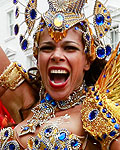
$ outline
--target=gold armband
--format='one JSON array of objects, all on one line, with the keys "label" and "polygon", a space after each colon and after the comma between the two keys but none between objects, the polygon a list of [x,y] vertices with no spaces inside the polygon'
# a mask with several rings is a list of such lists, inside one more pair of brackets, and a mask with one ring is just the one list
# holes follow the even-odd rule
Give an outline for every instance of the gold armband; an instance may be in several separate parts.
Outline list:
[{"label": "gold armband", "polygon": [[12,90],[16,89],[16,87],[18,87],[25,79],[29,80],[29,78],[28,74],[24,68],[19,64],[15,62],[12,62],[2,74],[1,73],[0,80],[0,85],[5,88],[8,88]]}]

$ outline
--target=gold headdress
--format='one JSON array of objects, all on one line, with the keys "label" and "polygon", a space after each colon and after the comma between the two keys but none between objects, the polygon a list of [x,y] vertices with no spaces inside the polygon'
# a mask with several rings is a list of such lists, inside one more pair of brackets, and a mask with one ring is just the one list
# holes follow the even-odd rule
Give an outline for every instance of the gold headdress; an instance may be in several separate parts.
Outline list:
[{"label": "gold headdress", "polygon": [[[111,48],[109,45],[105,46],[100,42],[100,38],[103,38],[106,34],[110,28],[111,24],[111,17],[109,12],[102,3],[97,0],[95,2],[94,12],[93,14],[94,18],[93,20],[94,26],[96,33],[96,39],[92,32],[92,29],[90,28],[88,18],[86,18],[84,13],[81,12],[83,12],[83,8],[87,0],[48,0],[49,8],[45,13],[41,14],[37,8],[37,2],[41,0],[30,0],[25,8],[25,22],[27,26],[27,28],[26,32],[24,36],[20,35],[20,40],[21,48],[25,51],[28,47],[28,43],[27,39],[31,34],[34,29],[36,21],[40,19],[35,35],[43,31],[45,25],[48,29],[48,31],[52,39],[53,39],[57,42],[58,42],[63,39],[66,35],[67,34],[67,30],[73,27],[77,30],[83,33],[83,36],[85,40],[86,45],[85,46],[85,52],[93,61],[97,56],[99,59],[103,59],[111,53]],[[19,28],[18,24],[16,24],[14,30],[15,28],[15,33],[17,36],[19,29]],[[19,10],[17,6],[16,11],[16,19],[19,15]],[[17,0],[13,0],[14,5],[21,2]],[[38,45],[35,37],[34,43],[35,47],[39,46]],[[33,48],[34,52],[34,55],[37,55],[36,48]],[[79,23],[81,27],[77,27]],[[28,35],[28,37],[25,36]]]}]

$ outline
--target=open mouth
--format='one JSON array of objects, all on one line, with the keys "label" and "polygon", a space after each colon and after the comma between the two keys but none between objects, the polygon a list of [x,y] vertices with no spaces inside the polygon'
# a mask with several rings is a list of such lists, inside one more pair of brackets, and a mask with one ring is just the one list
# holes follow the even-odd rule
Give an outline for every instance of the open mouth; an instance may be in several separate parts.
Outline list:
[{"label": "open mouth", "polygon": [[51,69],[49,72],[49,74],[50,80],[53,84],[58,85],[64,84],[67,80],[70,74],[67,70],[61,69],[57,70],[59,69]]}]

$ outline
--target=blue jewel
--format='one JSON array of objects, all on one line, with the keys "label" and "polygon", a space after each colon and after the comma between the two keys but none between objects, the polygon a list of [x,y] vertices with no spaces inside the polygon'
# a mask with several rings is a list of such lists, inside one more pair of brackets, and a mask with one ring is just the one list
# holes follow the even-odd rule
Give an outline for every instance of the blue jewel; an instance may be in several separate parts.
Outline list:
[{"label": "blue jewel", "polygon": [[106,113],[107,111],[106,107],[105,109],[104,107],[102,110],[103,113]]},{"label": "blue jewel", "polygon": [[26,70],[24,69],[23,70],[26,74]]},{"label": "blue jewel", "polygon": [[19,27],[17,23],[14,28],[14,32],[16,36],[17,35],[19,31]]},{"label": "blue jewel", "polygon": [[8,130],[6,130],[4,134],[5,137],[8,137]]},{"label": "blue jewel", "polygon": [[95,91],[95,87],[91,87],[93,88],[90,90]]},{"label": "blue jewel", "polygon": [[110,19],[110,16],[107,16],[107,19]]},{"label": "blue jewel", "polygon": [[59,149],[58,148],[58,146],[53,147],[55,148],[55,150]]},{"label": "blue jewel", "polygon": [[35,145],[38,145],[39,142],[38,139],[35,139]]},{"label": "blue jewel", "polygon": [[114,105],[119,106],[119,104],[117,103]]},{"label": "blue jewel", "polygon": [[107,77],[105,76],[107,75],[103,75],[103,78]]},{"label": "blue jewel", "polygon": [[53,100],[51,96],[47,93],[45,98],[48,102],[49,101]]},{"label": "blue jewel", "polygon": [[59,137],[58,138],[59,140],[64,141],[66,137],[66,133],[65,132],[61,132]]},{"label": "blue jewel", "polygon": [[28,9],[26,9],[25,12],[28,13]]},{"label": "blue jewel", "polygon": [[41,22],[40,21],[40,25],[43,25],[45,23]]},{"label": "blue jewel", "polygon": [[45,131],[45,133],[49,133],[50,134],[52,132],[52,128],[47,128]]},{"label": "blue jewel", "polygon": [[75,26],[75,30],[78,30],[80,28],[76,27]]},{"label": "blue jewel", "polygon": [[105,8],[104,13],[107,13],[107,10]]},{"label": "blue jewel", "polygon": [[99,4],[98,7],[101,7],[101,4]]},{"label": "blue jewel", "polygon": [[74,145],[74,147],[78,146],[78,141],[74,139],[74,140],[71,141],[71,146],[73,147]]},{"label": "blue jewel", "polygon": [[96,100],[99,100],[99,96],[96,96]]},{"label": "blue jewel", "polygon": [[20,67],[21,67],[21,64],[16,64]]},{"label": "blue jewel", "polygon": [[106,47],[106,56],[109,56],[111,53],[111,49],[112,49],[108,44]]},{"label": "blue jewel", "polygon": [[29,7],[31,7],[29,3],[28,6]]},{"label": "blue jewel", "polygon": [[106,93],[109,93],[110,92],[108,88],[106,91]]},{"label": "blue jewel", "polygon": [[85,24],[82,22],[80,22],[80,25],[83,26]]},{"label": "blue jewel", "polygon": [[68,150],[67,146],[66,148],[65,146],[64,150]]},{"label": "blue jewel", "polygon": [[9,150],[15,150],[15,145],[14,144],[10,144],[9,146]]},{"label": "blue jewel", "polygon": [[103,136],[103,138],[104,140],[107,136],[106,132]]},{"label": "blue jewel", "polygon": [[116,121],[113,117],[111,120],[112,123],[116,123]]},{"label": "blue jewel", "polygon": [[106,27],[105,31],[107,32],[108,30]]},{"label": "blue jewel", "polygon": [[111,131],[109,135],[112,136],[114,136],[116,133],[116,131],[112,130],[114,131]]},{"label": "blue jewel", "polygon": [[45,106],[43,107],[47,109],[49,107]]},{"label": "blue jewel", "polygon": [[107,118],[111,118],[111,114],[109,113],[107,113],[106,116]]},{"label": "blue jewel", "polygon": [[98,103],[101,107],[103,105],[102,102],[102,101]]},{"label": "blue jewel", "polygon": [[26,131],[30,128],[28,127],[26,127],[22,130],[25,131]]},{"label": "blue jewel", "polygon": [[21,35],[20,38],[20,43],[21,43],[24,37]]},{"label": "blue jewel", "polygon": [[43,99],[42,98],[41,103],[44,103],[45,101],[45,99]]},{"label": "blue jewel", "polygon": [[[97,92],[95,92],[94,95],[96,96],[97,94]],[[97,98],[99,98],[99,96],[96,97]],[[96,99],[98,100],[100,99]]]},{"label": "blue jewel", "polygon": [[28,42],[25,38],[25,40],[23,40],[21,46],[22,50],[26,50],[28,46]]},{"label": "blue jewel", "polygon": [[36,9],[32,9],[30,12],[30,16],[33,21],[36,17],[37,15],[37,14],[35,10]]},{"label": "blue jewel", "polygon": [[106,24],[111,25],[111,23],[109,22]]},{"label": "blue jewel", "polygon": [[18,3],[18,0],[13,0],[13,3],[16,4]]},{"label": "blue jewel", "polygon": [[89,113],[89,119],[90,121],[94,120],[97,116],[99,112],[97,109],[92,111]]},{"label": "blue jewel", "polygon": [[98,58],[104,58],[105,56],[105,49],[102,47],[98,47],[97,50],[97,54]]},{"label": "blue jewel", "polygon": [[103,25],[104,23],[104,16],[101,14],[97,14],[96,17],[96,24],[99,25]]},{"label": "blue jewel", "polygon": [[69,24],[66,24],[65,27],[68,28],[69,28]]},{"label": "blue jewel", "polygon": [[118,124],[116,124],[114,125],[115,129],[119,130],[120,129],[120,125]]},{"label": "blue jewel", "polygon": [[101,32],[100,34],[101,38],[103,35]]},{"label": "blue jewel", "polygon": [[89,42],[90,38],[90,37],[87,33],[86,35],[86,38]]},{"label": "blue jewel", "polygon": [[53,101],[50,103],[54,106],[56,106],[56,102],[54,101]]},{"label": "blue jewel", "polygon": [[32,79],[33,78],[30,74],[29,77],[29,79]]},{"label": "blue jewel", "polygon": [[88,91],[87,87],[84,88],[85,92],[89,92]]},{"label": "blue jewel", "polygon": [[52,25],[53,24],[48,24],[48,27],[51,27]]},{"label": "blue jewel", "polygon": [[43,28],[41,28],[40,31],[41,33],[43,30]]},{"label": "blue jewel", "polygon": [[34,0],[32,0],[32,3],[34,3]]},{"label": "blue jewel", "polygon": [[101,141],[103,140],[99,137],[96,138],[100,141]]},{"label": "blue jewel", "polygon": [[19,15],[19,10],[17,6],[15,13],[16,19]]}]

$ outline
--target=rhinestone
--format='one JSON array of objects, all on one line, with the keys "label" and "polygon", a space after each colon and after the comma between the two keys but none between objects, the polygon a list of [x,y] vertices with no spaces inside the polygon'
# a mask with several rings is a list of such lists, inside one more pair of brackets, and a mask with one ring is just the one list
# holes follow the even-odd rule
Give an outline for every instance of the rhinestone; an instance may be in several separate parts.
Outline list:
[{"label": "rhinestone", "polygon": [[109,113],[107,114],[106,115],[107,118],[111,118],[111,114]]},{"label": "rhinestone", "polygon": [[106,47],[106,56],[109,56],[111,53],[111,48],[108,44]]},{"label": "rhinestone", "polygon": [[112,123],[116,123],[116,121],[113,117],[111,120]]},{"label": "rhinestone", "polygon": [[13,3],[16,4],[18,3],[18,0],[13,0]]},{"label": "rhinestone", "polygon": [[37,14],[35,10],[36,9],[32,9],[30,12],[30,16],[33,21],[36,17],[37,15]]},{"label": "rhinestone", "polygon": [[57,138],[62,141],[66,138],[66,133],[65,132],[61,132],[59,137]]},{"label": "rhinestone", "polygon": [[99,96],[96,96],[96,100],[99,100]]},{"label": "rhinestone", "polygon": [[19,31],[19,27],[17,23],[14,28],[14,32],[16,36],[17,35]]},{"label": "rhinestone", "polygon": [[53,101],[50,103],[54,106],[56,106],[56,102],[54,101]]},{"label": "rhinestone", "polygon": [[18,18],[19,14],[19,8],[17,7],[15,11],[15,17]]},{"label": "rhinestone", "polygon": [[105,76],[107,75],[103,75],[103,78],[107,77]]},{"label": "rhinestone", "polygon": [[107,32],[108,30],[106,27],[105,31]]},{"label": "rhinestone", "polygon": [[106,93],[109,93],[110,92],[108,88],[106,91]]},{"label": "rhinestone", "polygon": [[101,107],[103,105],[102,102],[102,101],[98,103]]},{"label": "rhinestone", "polygon": [[114,125],[115,129],[119,130],[120,129],[120,125],[118,124],[116,124]]},{"label": "rhinestone", "polygon": [[111,23],[109,22],[106,24],[111,25]]},{"label": "rhinestone", "polygon": [[8,130],[6,130],[4,134],[5,137],[8,137]]},{"label": "rhinestone", "polygon": [[49,101],[53,100],[51,96],[47,93],[45,98],[48,102]]},{"label": "rhinestone", "polygon": [[102,110],[103,113],[106,113],[107,111],[106,107],[105,109],[104,107]]},{"label": "rhinestone", "polygon": [[20,39],[20,44],[24,38],[21,34]]},{"label": "rhinestone", "polygon": [[9,150],[15,150],[15,145],[14,144],[10,144],[9,146]]},{"label": "rhinestone", "polygon": [[91,87],[93,88],[90,90],[95,91],[95,87]]},{"label": "rhinestone", "polygon": [[26,131],[30,128],[28,127],[26,127],[22,130],[25,131]]},{"label": "rhinestone", "polygon": [[71,141],[71,146],[73,147],[74,145],[74,147],[78,146],[78,141],[74,139],[74,140]]},{"label": "rhinestone", "polygon": [[60,14],[56,15],[56,16],[54,20],[54,25],[57,27],[61,27],[63,25],[64,17]]},{"label": "rhinestone", "polygon": [[98,7],[101,7],[101,4],[99,4]]},{"label": "rhinestone", "polygon": [[104,13],[107,13],[107,10],[105,8]]},{"label": "rhinestone", "polygon": [[114,136],[116,133],[116,131],[112,130],[114,131],[111,131],[109,135],[112,136]]},{"label": "rhinestone", "polygon": [[41,103],[44,103],[45,101],[45,99],[43,99],[42,98]]},{"label": "rhinestone", "polygon": [[69,25],[67,24],[64,26],[67,28],[69,28]]},{"label": "rhinestone", "polygon": [[103,138],[104,140],[107,136],[106,132],[103,136]]},{"label": "rhinestone", "polygon": [[58,146],[53,147],[55,148],[55,150],[59,149],[58,148]]},{"label": "rhinestone", "polygon": [[26,74],[26,70],[24,69],[23,70]]},{"label": "rhinestone", "polygon": [[38,139],[35,139],[35,145],[38,145],[39,142]]},{"label": "rhinestone", "polygon": [[49,134],[48,133],[50,134],[52,132],[52,128],[48,128],[45,130],[45,134]]},{"label": "rhinestone", "polygon": [[48,27],[51,27],[52,25],[53,24],[48,24]]},{"label": "rhinestone", "polygon": [[76,27],[75,26],[75,30],[78,30],[80,28]]},{"label": "rhinestone", "polygon": [[99,112],[98,110],[94,110],[90,112],[89,115],[89,119],[90,121],[94,120],[97,116]]},{"label": "rhinestone", "polygon": [[41,28],[40,31],[41,33],[43,30],[43,28]]},{"label": "rhinestone", "polygon": [[82,22],[80,22],[80,25],[83,26],[85,24]]},{"label": "rhinestone", "polygon": [[21,64],[16,64],[20,67],[21,67]]},{"label": "rhinestone", "polygon": [[110,19],[110,16],[107,16],[107,19]]},{"label": "rhinestone", "polygon": [[119,106],[119,104],[117,103],[114,105]]},{"label": "rhinestone", "polygon": [[22,50],[26,50],[28,46],[28,42],[25,38],[25,40],[23,40],[21,46]]},{"label": "rhinestone", "polygon": [[104,23],[104,16],[101,14],[97,14],[96,17],[96,24],[99,25],[103,25]]},{"label": "rhinestone", "polygon": [[97,50],[97,57],[100,58],[105,58],[105,49],[102,47],[98,47]]}]

